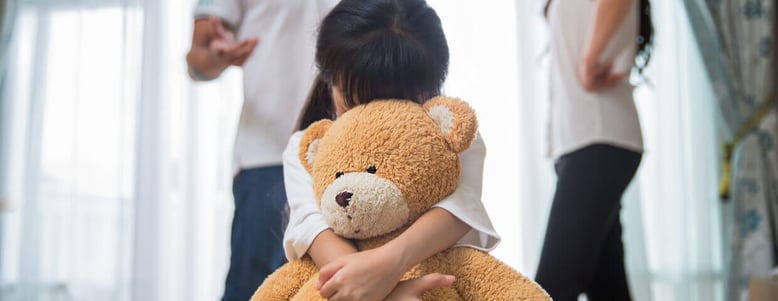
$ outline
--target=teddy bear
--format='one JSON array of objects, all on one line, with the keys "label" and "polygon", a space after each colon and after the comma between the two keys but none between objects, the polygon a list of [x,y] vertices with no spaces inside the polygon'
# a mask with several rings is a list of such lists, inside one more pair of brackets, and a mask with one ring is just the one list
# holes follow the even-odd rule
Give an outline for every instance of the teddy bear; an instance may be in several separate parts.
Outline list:
[{"label": "teddy bear", "polygon": [[[304,132],[300,142],[299,159],[307,171],[312,175],[314,195],[324,218],[335,233],[354,241],[360,250],[376,248],[395,238],[425,212],[456,189],[461,170],[459,154],[468,149],[477,134],[477,120],[474,110],[461,99],[440,96],[429,100],[422,105],[408,100],[377,100],[352,108],[334,121],[326,119],[311,124]],[[548,294],[536,283],[485,252],[467,247],[452,247],[428,258],[407,272],[402,279],[411,279],[435,272],[456,276],[453,285],[430,290],[424,293],[423,300],[550,300]],[[318,279],[318,269],[308,255],[303,258],[286,263],[267,278],[254,294],[251,301],[300,300],[323,300],[315,286]]]}]

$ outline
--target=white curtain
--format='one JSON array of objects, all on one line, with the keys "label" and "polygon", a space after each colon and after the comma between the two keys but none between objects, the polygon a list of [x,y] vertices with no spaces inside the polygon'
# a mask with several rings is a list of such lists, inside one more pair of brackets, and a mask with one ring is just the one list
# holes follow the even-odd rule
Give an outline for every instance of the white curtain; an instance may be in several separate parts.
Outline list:
[{"label": "white curtain", "polygon": [[[8,155],[8,148],[10,132],[10,124],[8,121],[10,118],[9,110],[10,106],[8,100],[10,95],[7,95],[8,78],[7,67],[10,61],[8,55],[12,33],[15,22],[17,3],[14,1],[0,0],[0,212],[2,212],[7,205],[8,192],[6,179],[7,175]],[[2,233],[0,229],[0,249],[2,246]]]},{"label": "white curtain", "polygon": [[[721,212],[721,204],[718,199],[719,147],[721,143],[720,118],[709,81],[683,5],[677,1],[653,1],[656,36],[654,57],[647,75],[651,84],[643,85],[636,91],[647,150],[635,187],[637,198],[628,200],[625,206],[628,211],[631,204],[642,213],[643,249],[648,264],[642,269],[633,265],[633,280],[646,279],[654,300],[724,300],[724,275]],[[638,228],[637,221],[625,220],[626,225]],[[628,245],[627,251],[636,250]]]},{"label": "white curtain", "polygon": [[229,252],[229,228],[232,210],[230,162],[234,127],[241,99],[240,71],[229,69],[217,83],[192,85],[186,74],[185,55],[191,41],[193,1],[86,0],[56,1],[23,1],[19,9],[11,50],[9,113],[10,139],[8,180],[10,207],[2,215],[0,262],[0,300],[217,300],[222,292]]},{"label": "white curtain", "polygon": [[526,144],[518,138],[521,121],[517,116],[521,110],[517,85],[519,73],[517,51],[525,45],[517,44],[517,24],[515,3],[511,1],[469,1],[427,0],[440,16],[449,45],[451,58],[448,78],[444,88],[445,94],[462,98],[473,106],[479,117],[479,130],[487,146],[487,155],[485,166],[483,199],[496,229],[502,235],[503,240],[493,254],[515,268],[521,265],[520,249],[522,241],[517,232],[522,225],[517,217],[521,211],[519,199],[519,161],[521,157],[516,155]]}]

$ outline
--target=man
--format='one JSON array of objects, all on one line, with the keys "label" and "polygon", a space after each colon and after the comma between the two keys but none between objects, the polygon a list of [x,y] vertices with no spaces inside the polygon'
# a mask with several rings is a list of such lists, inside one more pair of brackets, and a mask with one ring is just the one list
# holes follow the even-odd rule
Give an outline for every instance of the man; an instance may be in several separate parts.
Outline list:
[{"label": "man", "polygon": [[286,197],[284,188],[281,157],[315,76],[314,56],[316,28],[319,22],[335,4],[337,0],[223,0],[201,1],[196,9],[192,45],[187,57],[190,76],[195,80],[210,80],[216,78],[230,66],[243,67],[244,100],[235,142],[233,191],[235,199],[235,207],[231,237],[231,256],[223,300],[248,300],[264,279],[285,261],[282,242],[286,218]]}]

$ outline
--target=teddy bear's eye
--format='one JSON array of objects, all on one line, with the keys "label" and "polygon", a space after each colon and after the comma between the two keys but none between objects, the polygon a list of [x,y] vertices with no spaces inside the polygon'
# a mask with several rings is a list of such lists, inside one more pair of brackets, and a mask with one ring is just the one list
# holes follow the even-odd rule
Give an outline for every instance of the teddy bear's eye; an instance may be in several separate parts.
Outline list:
[{"label": "teddy bear's eye", "polygon": [[375,166],[369,166],[366,171],[371,174],[375,174],[377,170]]},{"label": "teddy bear's eye", "polygon": [[341,171],[337,171],[335,176],[337,177],[335,178],[338,178],[344,175],[345,174]]}]

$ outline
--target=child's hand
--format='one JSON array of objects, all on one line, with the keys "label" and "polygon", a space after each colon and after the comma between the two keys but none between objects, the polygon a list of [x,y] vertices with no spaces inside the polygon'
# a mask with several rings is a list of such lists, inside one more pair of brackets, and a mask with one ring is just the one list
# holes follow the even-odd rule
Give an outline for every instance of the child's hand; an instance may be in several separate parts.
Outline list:
[{"label": "child's hand", "polygon": [[421,301],[421,295],[426,291],[434,288],[451,285],[454,281],[456,277],[449,275],[445,275],[437,273],[433,273],[414,279],[400,282],[385,300],[386,301]]},{"label": "child's hand", "polygon": [[405,271],[401,252],[397,250],[391,250],[381,247],[364,251],[344,256],[337,259],[323,267],[320,271],[319,283],[317,287],[320,291],[321,296],[331,301],[358,300],[372,301],[382,300],[390,294],[397,284]]}]

